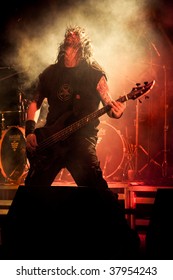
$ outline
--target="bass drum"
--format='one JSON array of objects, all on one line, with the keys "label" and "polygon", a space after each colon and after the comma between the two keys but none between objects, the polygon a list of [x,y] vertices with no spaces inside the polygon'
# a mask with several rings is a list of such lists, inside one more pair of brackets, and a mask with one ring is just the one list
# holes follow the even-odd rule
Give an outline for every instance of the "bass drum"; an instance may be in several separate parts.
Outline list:
[{"label": "bass drum", "polygon": [[102,167],[103,177],[106,179],[110,178],[114,181],[118,181],[122,179],[123,168],[122,166],[124,161],[125,153],[125,146],[123,138],[119,130],[118,130],[113,126],[107,123],[108,122],[101,121],[98,127],[99,129],[98,136],[98,140],[96,150],[97,148],[97,154],[100,161],[101,169]]},{"label": "bass drum", "polygon": [[26,169],[27,164],[26,151],[26,144],[24,136],[24,128],[16,126],[11,126],[13,127],[10,127],[6,130],[2,131],[2,135],[0,143],[0,164],[1,172],[6,182],[12,182],[21,183],[21,181],[24,176]]}]

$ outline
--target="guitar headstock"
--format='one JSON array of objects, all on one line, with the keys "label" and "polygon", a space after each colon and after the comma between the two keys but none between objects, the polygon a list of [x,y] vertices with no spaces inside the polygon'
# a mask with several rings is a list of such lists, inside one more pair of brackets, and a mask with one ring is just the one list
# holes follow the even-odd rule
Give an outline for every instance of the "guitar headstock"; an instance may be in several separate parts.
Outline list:
[{"label": "guitar headstock", "polygon": [[155,83],[155,80],[151,81],[153,82],[147,83],[149,82],[144,82],[144,84],[142,85],[138,83],[136,84],[137,86],[133,88],[131,92],[128,95],[127,93],[127,98],[130,99],[134,100],[148,93],[153,87]]}]

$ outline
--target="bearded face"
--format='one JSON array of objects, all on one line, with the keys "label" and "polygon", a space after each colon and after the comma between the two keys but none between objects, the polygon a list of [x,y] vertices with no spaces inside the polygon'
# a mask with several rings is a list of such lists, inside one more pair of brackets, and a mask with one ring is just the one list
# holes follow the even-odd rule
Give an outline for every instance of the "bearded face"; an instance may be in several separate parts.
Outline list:
[{"label": "bearded face", "polygon": [[80,47],[81,46],[80,37],[78,32],[74,31],[70,30],[72,31],[67,32],[65,36],[64,42],[64,46],[67,47],[71,47],[75,48],[75,49]]},{"label": "bearded face", "polygon": [[57,59],[57,61],[61,59],[64,55],[65,50],[71,47],[72,48],[78,51],[78,55],[85,59],[89,59],[92,55],[92,47],[91,42],[89,38],[85,32],[85,29],[80,27],[80,26],[75,25],[77,26],[69,26],[66,30],[63,42],[61,43],[59,47],[59,51]]}]

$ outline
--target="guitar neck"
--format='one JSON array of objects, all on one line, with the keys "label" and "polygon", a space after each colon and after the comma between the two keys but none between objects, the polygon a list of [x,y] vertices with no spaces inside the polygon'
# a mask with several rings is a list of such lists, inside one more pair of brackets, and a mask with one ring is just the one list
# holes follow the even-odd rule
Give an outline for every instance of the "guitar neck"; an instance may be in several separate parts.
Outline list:
[{"label": "guitar neck", "polygon": [[39,143],[38,150],[41,151],[45,149],[47,147],[59,141],[65,140],[67,138],[75,132],[81,128],[85,126],[93,120],[97,119],[98,118],[109,111],[111,108],[111,106],[110,105],[106,105],[100,109],[86,116],[70,125],[59,131],[48,137]]},{"label": "guitar neck", "polygon": [[[97,119],[103,115],[111,110],[111,105],[105,105],[100,109],[86,116],[61,130],[50,136],[46,138],[46,139],[39,143],[38,150],[41,151],[45,149],[53,144],[58,143],[56,142],[64,140],[67,138],[75,132],[89,123],[95,119]],[[154,86],[155,82],[155,81],[150,82],[152,83],[145,82],[144,86],[142,86],[138,85],[135,89],[134,87],[131,92],[117,99],[116,101],[122,102],[122,103],[129,100],[130,99],[134,100],[145,94]]]},{"label": "guitar neck", "polygon": [[[98,110],[86,116],[65,128],[61,131],[61,133],[63,135],[59,136],[63,138],[59,139],[62,140],[66,138],[72,134],[74,132],[83,127],[92,121],[99,118],[100,117],[106,113],[110,111],[111,107],[110,105],[105,105],[105,106]],[[123,96],[116,100],[120,102],[124,102],[128,99],[127,96]],[[58,133],[59,135],[60,133],[60,132]]]}]

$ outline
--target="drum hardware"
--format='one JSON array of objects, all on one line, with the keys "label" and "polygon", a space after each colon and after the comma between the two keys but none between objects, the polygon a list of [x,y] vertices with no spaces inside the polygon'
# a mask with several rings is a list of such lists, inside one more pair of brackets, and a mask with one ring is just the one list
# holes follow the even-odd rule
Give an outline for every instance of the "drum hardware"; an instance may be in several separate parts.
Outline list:
[{"label": "drum hardware", "polygon": [[[168,106],[167,101],[167,70],[165,65],[159,66],[161,65],[155,65],[160,67],[163,69],[164,83],[164,119],[163,136],[163,147],[164,145],[163,152],[163,160],[161,165],[157,163],[157,162],[152,159],[150,159],[150,163],[151,161],[153,162],[160,167],[161,167],[162,171],[162,177],[167,177],[168,175],[168,168],[167,155],[168,151],[167,146],[167,134],[168,130],[167,113]],[[147,39],[148,41],[152,46],[155,51],[159,57],[161,56],[160,53],[157,48],[155,44],[149,39]]]},{"label": "drum hardware", "polygon": [[19,124],[20,126],[24,126],[26,119],[27,116],[26,115],[27,113],[28,103],[27,99],[24,98],[24,93],[21,91],[19,91],[18,96],[18,110],[20,113]]},{"label": "drum hardware", "polygon": [[140,169],[138,171],[139,175],[146,167],[148,167],[150,163],[153,163],[160,168],[161,168],[161,165],[155,160],[154,159],[159,153],[156,154],[155,157],[151,158],[149,157],[149,153],[140,145],[139,144],[139,148],[146,154],[148,158],[148,162]]},{"label": "drum hardware", "polygon": [[168,169],[167,154],[168,153],[167,146],[167,134],[168,130],[167,113],[168,106],[167,101],[167,73],[165,65],[163,65],[164,79],[164,140],[163,138],[164,142],[163,156],[162,169],[162,175],[163,177],[167,177],[168,173]]},{"label": "drum hardware", "polygon": [[5,128],[5,122],[4,113],[1,113],[1,129],[4,130]]},{"label": "drum hardware", "polygon": [[[168,164],[167,157],[169,150],[167,146],[167,139],[168,127],[167,112],[168,108],[167,99],[167,70],[171,69],[169,68],[164,65],[153,63],[153,59],[151,56],[150,60],[151,59],[150,63],[143,62],[139,62],[148,65],[151,67],[151,74],[153,70],[153,66],[154,66],[163,70],[163,89],[164,87],[163,95],[164,99],[163,106],[164,117],[163,134],[163,150],[162,150],[158,152],[152,158],[150,155],[150,151],[147,152],[140,144],[139,146],[138,137],[138,101],[137,99],[136,112],[136,143],[135,164],[135,172],[136,174],[140,173],[152,162],[158,167],[161,169],[162,177],[167,178],[168,178]],[[148,157],[148,161],[139,171],[138,168],[138,155],[139,147]],[[157,47],[152,41],[151,39],[145,36],[146,41],[148,42],[149,46],[153,48],[158,57],[162,56]],[[155,160],[154,160],[160,153],[163,153],[163,159],[162,164],[160,164]]]},{"label": "drum hardware", "polygon": [[[137,178],[146,167],[152,162],[157,166],[160,168],[162,168],[162,167],[158,162],[153,159],[155,158],[151,158],[150,154],[150,150],[148,148],[148,152],[142,145],[139,144],[139,100],[137,100],[136,103],[136,111],[135,128],[136,126],[135,133],[135,177]],[[138,164],[138,160],[139,148],[148,158],[148,162],[140,169],[139,170]]]},{"label": "drum hardware", "polygon": [[5,114],[14,113],[21,112],[18,110],[9,110],[7,111],[0,111],[0,114]]},{"label": "drum hardware", "polygon": [[[6,123],[5,114],[8,114],[19,113],[19,117],[22,112],[21,110],[15,110],[13,111],[9,110],[7,111],[0,111],[1,117],[1,130],[5,130],[7,128]],[[19,122],[19,126],[23,126],[21,125],[20,124],[20,120]]]},{"label": "drum hardware", "polygon": [[98,132],[98,142],[96,148],[99,161],[100,159],[100,164],[103,174],[103,176],[106,180],[110,178],[115,181],[120,181],[122,180],[123,168],[123,164],[124,162],[126,149],[123,136],[120,131],[110,124],[105,121],[101,121],[98,127],[99,131]]},{"label": "drum hardware", "polygon": [[[18,126],[23,127],[25,124],[26,117],[28,105],[28,100],[23,98],[24,94],[20,91],[18,94],[18,110],[8,110],[0,111],[1,117],[1,129],[4,130],[9,126],[5,124],[7,123],[6,122],[5,115],[12,114],[12,119],[14,113],[18,113],[19,119],[17,124],[14,125],[20,125]],[[11,125],[12,124],[8,125],[11,126]]]},{"label": "drum hardware", "polygon": [[23,122],[23,118],[22,109],[23,109],[22,106],[22,94],[20,91],[18,94],[18,109],[20,113],[19,116],[19,124],[21,127]]},{"label": "drum hardware", "polygon": [[106,178],[106,174],[105,176],[106,172],[107,166],[110,160],[109,161],[109,156],[106,156],[104,164],[102,169],[103,177]]},{"label": "drum hardware", "polygon": [[135,166],[134,162],[135,154],[135,145],[130,143],[129,139],[128,141],[128,137],[127,134],[125,138],[124,136],[124,141],[126,150],[125,157],[125,164],[124,164],[122,180],[124,181],[128,178],[130,177],[128,175],[129,171],[133,171],[134,173],[134,177],[135,175]]}]

